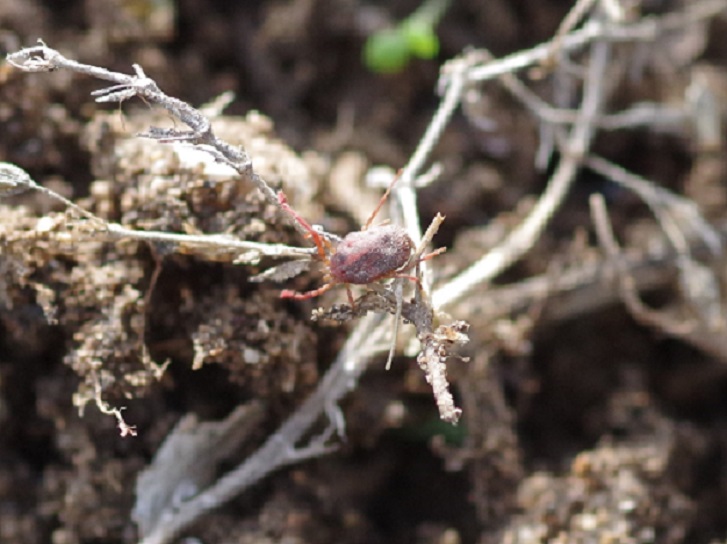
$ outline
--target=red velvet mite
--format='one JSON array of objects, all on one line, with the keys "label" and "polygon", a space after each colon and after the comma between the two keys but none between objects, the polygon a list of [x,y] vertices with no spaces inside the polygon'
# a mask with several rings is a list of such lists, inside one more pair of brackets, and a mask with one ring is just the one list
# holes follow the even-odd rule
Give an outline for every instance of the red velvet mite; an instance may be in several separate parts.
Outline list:
[{"label": "red velvet mite", "polygon": [[330,258],[329,269],[331,278],[339,283],[362,284],[367,284],[389,276],[392,272],[397,271],[409,261],[413,247],[413,242],[404,229],[394,225],[373,226],[365,230],[350,233],[336,246],[335,251]]},{"label": "red velvet mite", "polygon": [[[370,226],[396,182],[396,178],[389,187],[377,206],[361,230],[349,233],[334,247],[331,242],[323,237],[288,204],[286,196],[282,191],[278,193],[278,200],[282,208],[304,227],[317,246],[319,258],[326,264],[328,282],[318,289],[302,293],[290,290],[282,290],[280,298],[292,298],[300,300],[313,298],[340,284],[346,285],[349,302],[354,306],[353,294],[347,284],[365,285],[377,281],[397,277],[404,277],[419,282],[415,277],[402,274],[415,266],[418,261],[410,262],[414,243],[402,227],[394,225]],[[424,260],[444,251],[440,249],[419,259]]]}]

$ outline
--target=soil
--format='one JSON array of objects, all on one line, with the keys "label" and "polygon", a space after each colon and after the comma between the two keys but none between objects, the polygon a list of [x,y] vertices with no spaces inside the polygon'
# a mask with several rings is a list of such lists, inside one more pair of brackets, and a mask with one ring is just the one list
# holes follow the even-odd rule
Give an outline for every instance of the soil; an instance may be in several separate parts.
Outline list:
[{"label": "soil", "polygon": [[[187,541],[211,544],[284,542],[339,543],[727,543],[727,353],[704,348],[634,317],[616,297],[600,299],[596,288],[568,297],[535,296],[493,319],[489,308],[531,277],[553,277],[601,257],[588,209],[589,194],[604,193],[618,238],[628,247],[645,248],[660,230],[647,207],[634,194],[586,170],[536,246],[491,290],[483,287],[451,313],[470,322],[470,342],[447,371],[464,417],[457,427],[439,421],[431,391],[413,358],[397,357],[389,373],[375,361],[343,405],[347,435],[334,453],[279,471],[189,528]],[[281,283],[249,281],[272,263],[238,266],[226,255],[185,254],[139,242],[112,243],[44,236],[67,220],[62,205],[35,191],[0,200],[0,542],[14,544],[133,543],[139,538],[132,516],[137,478],[176,423],[188,413],[202,420],[220,420],[244,403],[262,399],[266,408],[245,449],[261,443],[314,389],[354,325],[311,321],[311,309],[346,301],[345,289],[333,289],[318,301],[279,300],[281,288],[313,289],[325,280],[317,269]],[[469,47],[485,47],[498,57],[551,39],[573,2],[557,0],[454,1],[437,29],[442,46],[437,60],[415,60],[395,74],[375,74],[360,62],[370,21],[399,21],[418,7],[418,1],[293,0],[233,2],[202,0],[0,0],[0,46],[6,54],[41,39],[73,59],[127,73],[136,62],[169,94],[198,106],[231,89],[236,96],[216,129],[219,136],[248,150],[257,171],[276,188],[283,187],[299,214],[341,235],[361,227],[378,200],[378,192],[363,188],[363,174],[372,165],[404,166],[440,102],[435,90],[441,64]],[[170,118],[136,100],[118,106],[94,103],[90,93],[103,83],[72,73],[27,74],[0,66],[0,159],[22,167],[37,181],[102,217],[136,229],[225,234],[263,243],[308,244],[255,189],[231,177],[212,182],[177,163],[172,148],[130,136]],[[458,273],[518,223],[544,188],[551,170],[534,167],[539,135],[534,116],[494,82],[473,91],[470,110],[457,113],[434,152],[444,171],[419,197],[423,225],[439,211],[447,218],[434,243],[449,250],[435,260],[440,282]],[[593,147],[598,154],[696,202],[712,225],[724,224],[727,151],[722,140],[707,150],[688,132],[641,129],[600,133]],[[727,111],[725,16],[687,35],[665,65],[642,52],[648,68],[611,95],[609,112],[640,102],[673,103],[698,71],[713,75],[722,112]],[[664,263],[670,275],[648,288],[644,299],[654,308],[669,309],[679,295],[673,263]],[[101,413],[93,402],[99,391],[110,406],[121,406],[138,436],[121,438],[113,416]],[[643,12],[658,15],[690,2],[644,0]],[[548,79],[525,74],[529,85],[551,101]],[[475,126],[476,110],[494,129]]]}]

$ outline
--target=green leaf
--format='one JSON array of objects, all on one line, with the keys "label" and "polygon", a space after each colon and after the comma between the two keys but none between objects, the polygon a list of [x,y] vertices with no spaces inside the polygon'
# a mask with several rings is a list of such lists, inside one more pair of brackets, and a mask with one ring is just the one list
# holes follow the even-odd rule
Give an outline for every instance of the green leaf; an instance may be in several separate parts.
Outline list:
[{"label": "green leaf", "polygon": [[439,42],[433,28],[428,22],[417,19],[408,19],[403,22],[401,26],[401,30],[407,42],[411,54],[419,58],[426,59],[431,59],[437,56],[439,49]]},{"label": "green leaf", "polygon": [[410,57],[409,42],[402,32],[397,29],[386,29],[371,35],[367,40],[364,47],[363,56],[365,65],[372,71],[382,73],[394,73],[402,70],[407,64]]}]

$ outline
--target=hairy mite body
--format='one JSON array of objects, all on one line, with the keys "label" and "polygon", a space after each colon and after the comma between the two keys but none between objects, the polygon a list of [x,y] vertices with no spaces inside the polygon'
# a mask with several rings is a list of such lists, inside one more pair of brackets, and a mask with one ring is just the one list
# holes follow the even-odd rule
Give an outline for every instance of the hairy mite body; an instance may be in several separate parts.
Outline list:
[{"label": "hairy mite body", "polygon": [[361,230],[347,235],[334,247],[329,240],[322,236],[302,217],[289,205],[285,195],[281,190],[278,194],[278,201],[282,209],[301,225],[316,245],[320,261],[326,265],[329,281],[320,288],[302,293],[290,290],[281,291],[281,298],[308,299],[318,296],[337,285],[345,284],[350,305],[354,308],[354,298],[348,284],[365,285],[381,280],[400,277],[410,279],[418,284],[418,278],[403,274],[422,261],[430,258],[442,252],[444,247],[412,261],[413,242],[404,228],[394,225],[372,226],[373,220],[386,200],[398,178],[394,178],[391,184]]},{"label": "hairy mite body", "polygon": [[335,247],[335,251],[330,258],[329,271],[333,280],[339,283],[346,283],[362,285],[370,283],[386,277],[390,277],[408,262],[413,248],[413,242],[404,229],[396,225],[373,226],[366,230],[350,233]]}]

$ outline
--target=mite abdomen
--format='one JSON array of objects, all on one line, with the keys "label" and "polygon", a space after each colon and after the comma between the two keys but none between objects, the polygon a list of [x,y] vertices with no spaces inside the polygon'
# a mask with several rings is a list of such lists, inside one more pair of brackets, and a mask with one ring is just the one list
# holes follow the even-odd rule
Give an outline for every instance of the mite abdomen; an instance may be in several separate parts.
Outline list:
[{"label": "mite abdomen", "polygon": [[349,233],[337,246],[335,252],[330,259],[330,274],[334,280],[341,283],[360,284],[367,284],[392,274],[408,262],[413,246],[413,242],[404,229],[395,225],[374,226],[366,230]]}]

